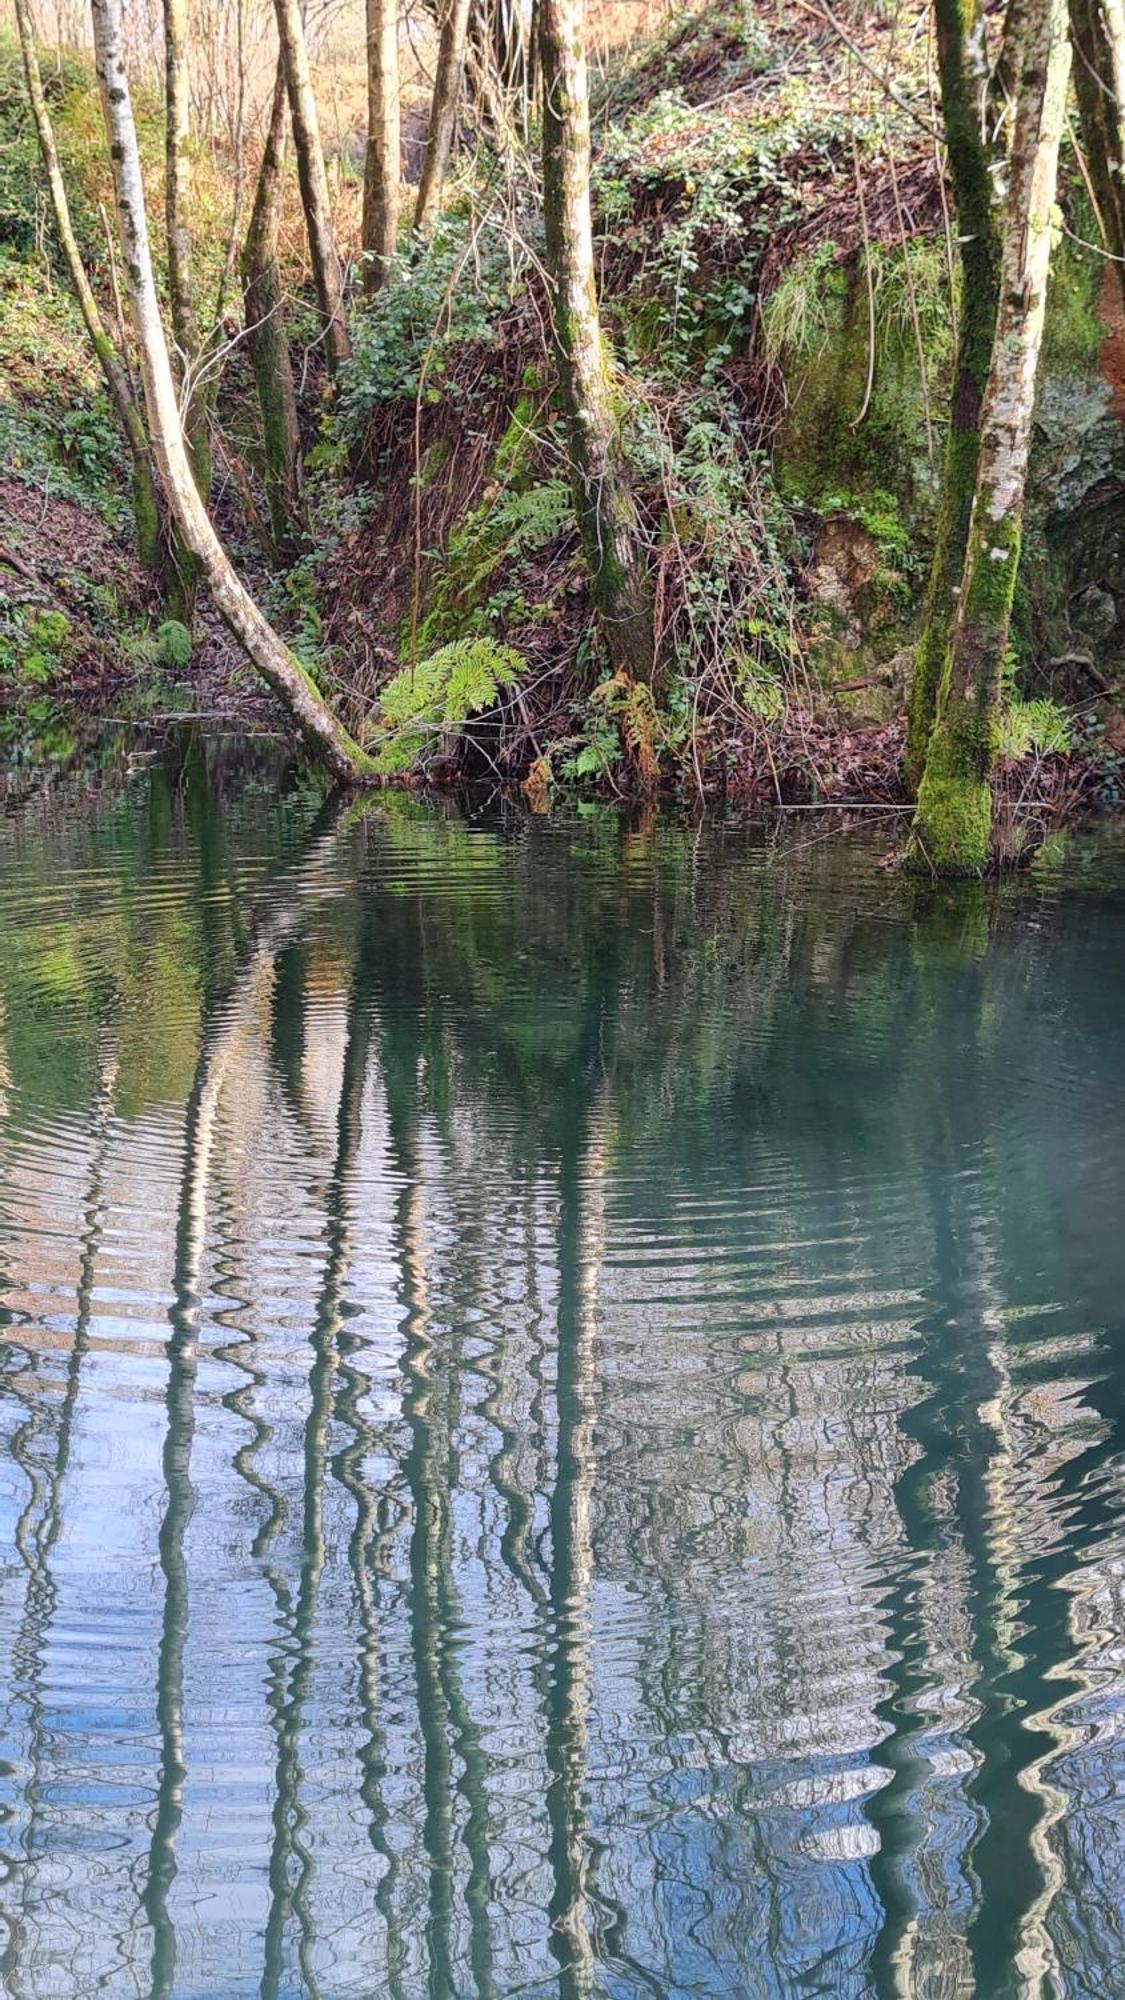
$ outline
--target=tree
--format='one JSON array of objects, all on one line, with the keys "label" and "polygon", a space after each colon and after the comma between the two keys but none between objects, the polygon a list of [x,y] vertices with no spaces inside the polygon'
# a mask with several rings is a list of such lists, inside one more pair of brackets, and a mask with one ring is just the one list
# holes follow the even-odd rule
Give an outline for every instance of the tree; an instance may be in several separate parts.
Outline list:
[{"label": "tree", "polygon": [[274,545],[283,552],[290,544],[301,513],[301,442],[290,350],[285,327],[278,255],[287,103],[285,72],[279,59],[268,129],[241,264],[245,325],[262,425],[264,479]]},{"label": "tree", "polygon": [[350,358],[351,351],[344,311],[342,269],[335,241],[325,164],[300,4],[300,0],[274,0],[291,112],[295,152],[315,285],[324,325],[325,352],[330,370],[334,373]]},{"label": "tree", "polygon": [[1125,286],[1125,195],[1125,7],[1120,0],[1071,0],[1070,15],[1076,92],[1091,182],[1108,248],[1116,260],[1117,277],[1125,291]]},{"label": "tree", "polygon": [[364,256],[364,287],[369,296],[377,292],[391,274],[396,254],[401,160],[398,42],[398,0],[366,0],[368,124],[363,200],[362,241]]},{"label": "tree", "polygon": [[165,106],[165,209],[170,313],[179,371],[187,386],[185,422],[197,485],[204,500],[210,494],[211,468],[207,402],[194,379],[203,347],[195,304],[191,228],[191,171],[188,147],[190,128],[190,79],[188,63],[188,0],[164,0]]},{"label": "tree", "polygon": [[436,68],[427,141],[414,218],[415,234],[424,241],[430,236],[440,210],[444,182],[452,150],[467,45],[471,0],[447,0],[441,16],[438,58]]},{"label": "tree", "polygon": [[574,501],[594,600],[613,667],[640,681],[650,680],[654,665],[653,619],[639,548],[637,516],[625,465],[609,354],[601,330],[596,287],[590,197],[591,144],[586,60],[584,0],[540,0],[539,23],[543,94],[544,204],[548,261],[553,293],[553,324],[561,400],[567,420]]},{"label": "tree", "polygon": [[1014,129],[1002,233],[1000,296],[995,338],[982,411],[978,468],[961,590],[919,793],[908,859],[944,874],[979,873],[988,863],[991,841],[991,779],[1004,658],[1020,554],[1025,486],[1050,258],[1052,218],[1070,62],[1066,0],[1028,0],[1021,43]]},{"label": "tree", "polygon": [[[965,15],[961,0],[933,0],[943,116],[960,246],[961,275],[955,364],[936,539],[910,693],[906,759],[909,781],[916,787],[922,775],[967,546],[978,462],[980,414],[991,360],[999,296],[1000,250],[992,212],[992,182],[969,72]],[[1011,9],[1018,9],[1022,0],[1010,0]]]},{"label": "tree", "polygon": [[288,712],[306,743],[340,781],[356,783],[369,775],[371,765],[320,696],[310,676],[276,633],[238,578],[216,534],[195,483],[184,434],[161,315],[152,261],[137,136],[122,39],[122,0],[91,0],[96,67],[111,158],[117,210],[152,447],[169,506],[185,546],[200,564],[218,611]]},{"label": "tree", "polygon": [[16,0],[15,10],[27,90],[60,246],[88,335],[103,376],[110,401],[127,440],[132,463],[133,508],[139,555],[143,566],[154,576],[164,576],[166,555],[156,479],[142,415],[125,362],[106,331],[74,231],[65,184],[39,68],[29,0]]}]

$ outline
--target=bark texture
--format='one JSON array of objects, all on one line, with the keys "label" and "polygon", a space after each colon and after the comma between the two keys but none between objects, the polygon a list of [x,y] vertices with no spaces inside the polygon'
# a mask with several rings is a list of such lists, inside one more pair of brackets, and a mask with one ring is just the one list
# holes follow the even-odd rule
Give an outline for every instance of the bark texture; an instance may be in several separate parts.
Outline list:
[{"label": "bark texture", "polygon": [[91,345],[103,374],[111,404],[127,438],[132,461],[133,504],[139,555],[144,567],[153,575],[162,575],[165,560],[157,484],[142,417],[125,364],[105,328],[85,267],[75,232],[39,66],[33,24],[27,0],[16,0],[15,10],[28,95],[60,245]]},{"label": "bark texture", "polygon": [[446,0],[441,16],[439,47],[426,149],[415,210],[414,226],[416,234],[424,240],[430,236],[440,211],[442,193],[455,135],[458,104],[464,70],[471,6],[471,0]]},{"label": "bark texture", "polygon": [[362,241],[364,256],[364,290],[372,296],[391,276],[396,255],[401,171],[400,97],[398,47],[399,14],[398,0],[366,0],[368,124],[363,196]]},{"label": "bark texture", "polygon": [[350,344],[344,312],[342,270],[334,235],[327,178],[300,4],[300,0],[274,0],[292,120],[295,153],[316,291],[325,327],[325,351],[330,369],[334,372],[350,358]]},{"label": "bark texture", "polygon": [[219,613],[285,707],[306,744],[342,782],[357,782],[369,774],[370,764],[327,707],[306,671],[267,621],[238,578],[216,534],[195,483],[182,425],[153,271],[138,144],[123,48],[121,0],[91,0],[96,66],[111,157],[119,225],[153,449],[168,503],[185,545],[199,563]]},{"label": "bark texture", "polygon": [[999,298],[1000,248],[992,213],[992,184],[975,96],[962,0],[933,0],[943,117],[960,247],[961,276],[955,365],[936,539],[910,693],[906,761],[910,786],[919,784],[936,712],[940,682],[965,559],[978,463],[980,415],[992,353]]},{"label": "bark texture", "polygon": [[264,477],[274,546],[282,553],[289,548],[301,518],[301,441],[291,355],[285,325],[278,253],[287,110],[285,71],[279,61],[267,134],[241,263],[245,325],[262,426]]},{"label": "bark texture", "polygon": [[544,205],[548,261],[553,293],[553,321],[561,397],[567,420],[575,506],[595,603],[613,666],[637,680],[651,680],[654,663],[653,618],[641,562],[637,518],[621,447],[619,419],[607,350],[602,337],[596,288],[590,198],[590,131],[583,0],[541,0],[539,23],[543,85]]},{"label": "bark texture", "polygon": [[[1070,0],[1070,14],[1075,84],[1088,167],[1107,246],[1117,260],[1125,259],[1125,5],[1122,0]],[[1125,295],[1125,262],[1117,261],[1115,269]]]},{"label": "bark texture", "polygon": [[1070,63],[1066,0],[1028,0],[1020,58],[1013,143],[1003,226],[1000,300],[994,346],[982,413],[978,469],[961,592],[919,795],[910,848],[911,861],[944,874],[979,874],[988,863],[991,843],[991,786],[1003,664],[1019,562],[1026,478],[1051,250],[1051,226]]}]

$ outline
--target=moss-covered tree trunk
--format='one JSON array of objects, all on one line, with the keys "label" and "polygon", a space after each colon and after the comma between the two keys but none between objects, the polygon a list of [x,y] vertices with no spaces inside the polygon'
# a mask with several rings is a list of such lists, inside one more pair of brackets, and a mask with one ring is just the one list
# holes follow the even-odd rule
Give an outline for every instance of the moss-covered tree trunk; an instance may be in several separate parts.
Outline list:
[{"label": "moss-covered tree trunk", "polygon": [[373,296],[391,275],[396,254],[401,166],[399,55],[398,47],[399,19],[398,0],[366,0],[368,128],[363,193],[362,235],[365,292]]},{"label": "moss-covered tree trunk", "polygon": [[15,11],[28,96],[60,246],[93,351],[100,367],[112,407],[126,437],[132,461],[133,508],[139,556],[147,572],[162,580],[165,576],[166,556],[156,479],[143,420],[124,361],[106,331],[76,237],[38,61],[34,29],[27,0],[16,0]]},{"label": "moss-covered tree trunk", "polygon": [[96,64],[110,154],[123,255],[139,355],[150,436],[166,498],[184,544],[199,563],[219,613],[284,706],[306,744],[342,782],[356,782],[368,775],[370,764],[325,703],[308,674],[268,622],[238,578],[216,534],[194,481],[160,309],[149,242],[143,180],[122,35],[122,0],[90,0]]},{"label": "moss-covered tree trunk", "polygon": [[1027,0],[1002,238],[1001,288],[995,340],[982,412],[978,470],[963,578],[911,835],[910,860],[944,874],[979,873],[988,864],[991,841],[991,777],[1005,653],[1020,552],[1025,487],[1050,259],[1052,214],[1070,63],[1066,0]]},{"label": "moss-covered tree trunk", "polygon": [[[910,691],[906,760],[908,780],[915,789],[920,781],[937,708],[938,694],[964,564],[978,463],[980,415],[993,348],[999,296],[1000,248],[992,214],[992,183],[973,92],[963,0],[933,0],[942,106],[960,249],[961,277],[954,375],[935,546]],[[1015,10],[1023,0],[1009,0]]]},{"label": "moss-covered tree trunk", "polygon": [[560,391],[569,431],[570,460],[576,510],[595,604],[613,666],[637,680],[650,680],[654,664],[653,619],[639,542],[637,517],[622,451],[618,405],[611,377],[611,359],[602,335],[596,289],[590,197],[591,144],[586,61],[584,0],[540,0],[539,23],[543,92],[544,208]]},{"label": "moss-covered tree trunk", "polygon": [[291,114],[296,160],[316,292],[324,324],[324,345],[329,368],[334,373],[349,359],[351,350],[344,309],[343,274],[334,234],[328,184],[300,0],[274,0],[282,58],[284,64]]},{"label": "moss-covered tree trunk", "polygon": [[1070,0],[1075,85],[1090,176],[1109,248],[1115,258],[1118,280],[1125,291],[1125,242],[1125,14],[1124,0]]},{"label": "moss-covered tree trunk", "polygon": [[464,67],[471,6],[470,0],[446,0],[441,15],[438,57],[432,98],[429,129],[414,218],[415,233],[424,241],[429,237],[439,214],[444,183],[452,151]]},{"label": "moss-covered tree trunk", "polygon": [[279,60],[268,130],[241,262],[245,325],[262,425],[264,478],[274,547],[283,554],[290,549],[301,519],[301,442],[290,348],[286,330],[278,254],[287,104],[285,73]]}]

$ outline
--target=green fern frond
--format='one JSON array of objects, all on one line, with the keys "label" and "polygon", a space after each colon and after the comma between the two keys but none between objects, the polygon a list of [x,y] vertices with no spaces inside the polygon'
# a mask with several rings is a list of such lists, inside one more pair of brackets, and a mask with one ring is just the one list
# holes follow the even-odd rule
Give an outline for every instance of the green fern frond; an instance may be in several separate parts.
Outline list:
[{"label": "green fern frond", "polygon": [[402,669],[388,684],[382,695],[382,715],[389,732],[377,756],[378,768],[386,775],[398,774],[418,765],[436,735],[456,733],[469,718],[488,710],[497,703],[501,690],[515,685],[527,663],[516,649],[476,635],[450,642],[414,666]]}]

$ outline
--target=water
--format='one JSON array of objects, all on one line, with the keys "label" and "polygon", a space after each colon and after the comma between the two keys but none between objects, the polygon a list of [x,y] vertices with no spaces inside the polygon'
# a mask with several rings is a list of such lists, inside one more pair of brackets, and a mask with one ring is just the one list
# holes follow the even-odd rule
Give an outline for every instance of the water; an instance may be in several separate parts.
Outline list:
[{"label": "water", "polygon": [[16,2000],[63,1996],[613,1996],[1113,1994],[1125,1990],[1125,1227],[1125,846],[1106,835],[1075,850],[1071,876],[935,894],[878,870],[881,839],[827,837],[814,819],[777,841],[734,829],[503,820],[393,801],[338,811],[196,745],[185,761],[34,804],[0,831],[0,1985]]}]

